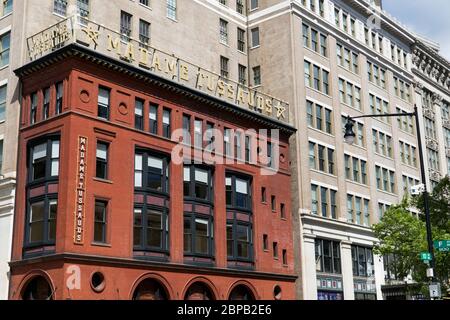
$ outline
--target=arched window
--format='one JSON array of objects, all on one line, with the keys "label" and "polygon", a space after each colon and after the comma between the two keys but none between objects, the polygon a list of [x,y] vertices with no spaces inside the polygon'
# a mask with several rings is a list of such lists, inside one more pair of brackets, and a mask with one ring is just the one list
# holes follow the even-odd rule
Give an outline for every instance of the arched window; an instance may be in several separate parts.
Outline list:
[{"label": "arched window", "polygon": [[22,293],[22,300],[53,300],[53,293],[50,285],[46,279],[41,276],[36,276],[31,280],[27,283]]},{"label": "arched window", "polygon": [[196,282],[190,286],[185,295],[184,300],[215,300],[212,292],[208,286],[203,283],[200,282]]},{"label": "arched window", "polygon": [[133,300],[168,300],[168,295],[166,290],[163,285],[159,282],[153,279],[145,279],[137,286],[134,292],[133,296]]},{"label": "arched window", "polygon": [[247,286],[243,285],[237,285],[231,292],[229,298],[229,300],[255,300],[255,298],[252,292]]}]

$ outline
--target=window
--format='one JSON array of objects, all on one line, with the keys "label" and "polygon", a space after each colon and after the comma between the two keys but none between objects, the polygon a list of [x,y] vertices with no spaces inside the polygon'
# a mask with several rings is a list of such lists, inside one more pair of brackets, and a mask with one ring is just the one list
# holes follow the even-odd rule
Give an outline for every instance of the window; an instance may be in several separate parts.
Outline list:
[{"label": "window", "polygon": [[[394,89],[396,96],[411,103],[411,85],[400,79],[394,76]],[[423,104],[428,106],[428,103]]]},{"label": "window", "polygon": [[253,10],[258,8],[259,7],[258,0],[250,0],[250,9]]},{"label": "window", "polygon": [[139,39],[140,43],[139,46],[142,47],[147,48],[150,43],[150,23],[147,22],[147,21],[140,19],[139,22]]},{"label": "window", "polygon": [[194,166],[184,166],[184,198],[192,198],[198,200],[208,201],[211,202],[213,198],[212,191],[212,174],[210,169]]},{"label": "window", "polygon": [[387,192],[391,193],[395,193],[396,192],[395,183],[396,185],[395,178],[395,172],[391,170],[376,165],[375,167],[377,180],[377,189]]},{"label": "window", "polygon": [[27,230],[27,238],[26,245],[30,245],[34,246],[39,245],[50,245],[55,243],[56,237],[56,226],[57,210],[58,200],[45,196],[44,200],[40,200],[36,201],[32,199],[29,204],[29,208]]},{"label": "window", "polygon": [[399,142],[400,148],[400,157],[403,164],[409,165],[415,167],[417,167],[417,162],[416,147],[413,146],[408,143],[405,142],[400,140]]},{"label": "window", "polygon": [[148,7],[150,3],[149,4],[149,0],[139,0],[140,3]]},{"label": "window", "polygon": [[31,116],[30,123],[32,124],[36,123],[37,119],[37,114],[38,100],[38,96],[37,92],[31,94]]},{"label": "window", "polygon": [[319,239],[315,239],[315,250],[316,272],[322,273],[341,274],[341,266],[340,247],[340,243],[334,241]]},{"label": "window", "polygon": [[171,19],[176,20],[177,16],[177,0],[167,0],[167,17]]},{"label": "window", "polygon": [[285,219],[286,218],[285,205],[286,204],[282,203],[280,205],[280,215],[282,219]]},{"label": "window", "polygon": [[10,52],[10,32],[8,32],[0,36],[0,68],[5,66],[9,64]]},{"label": "window", "polygon": [[[369,94],[369,101],[372,114],[376,115],[380,115],[384,114],[389,113],[389,103],[383,99],[375,96],[373,94]],[[391,119],[388,117],[383,117],[381,118],[377,118],[377,119],[386,123],[391,123]]]},{"label": "window", "polygon": [[171,139],[171,110],[169,109],[164,108],[163,111],[163,137]]},{"label": "window", "polygon": [[324,34],[307,25],[307,24],[303,23],[303,41],[304,47],[308,48],[324,56],[327,56],[327,35]]},{"label": "window", "polygon": [[352,245],[351,249],[353,270],[353,275],[361,277],[372,277],[374,274],[374,263],[372,249],[358,246]]},{"label": "window", "polygon": [[359,110],[361,110],[361,89],[355,85],[342,79],[343,78],[339,78],[339,86],[340,98],[340,102],[348,105]]},{"label": "window", "polygon": [[332,110],[321,106],[320,105],[307,100],[306,102],[307,106],[307,120],[309,126],[325,132],[331,134],[333,134]]},{"label": "window", "polygon": [[323,187],[318,186],[311,183],[312,199],[311,213],[315,215],[319,215],[319,211],[323,217],[327,217],[329,218],[336,219],[337,215],[337,191]]},{"label": "window", "polygon": [[220,59],[221,76],[226,79],[229,77],[228,66],[229,59],[225,57],[221,56]]},{"label": "window", "polygon": [[261,71],[260,66],[255,66],[257,67],[253,67],[253,74],[254,86],[262,85],[261,84]]},{"label": "window", "polygon": [[60,82],[56,84],[56,111],[55,109],[56,114],[60,114],[62,111],[63,93],[63,82]]},{"label": "window", "polygon": [[346,179],[363,184],[367,185],[368,181],[367,176],[367,163],[366,161],[346,154],[344,157]]},{"label": "window", "polygon": [[368,77],[369,81],[380,87],[381,87],[386,90],[386,70],[368,61],[367,63],[368,73]]},{"label": "window", "polygon": [[106,180],[108,177],[108,154],[109,144],[107,143],[101,142],[97,142],[96,157],[96,178],[102,179]]},{"label": "window", "polygon": [[340,10],[339,8],[335,7],[334,13],[335,15],[335,23],[336,27],[340,28],[341,23]]},{"label": "window", "polygon": [[98,117],[107,120],[109,120],[109,116],[110,116],[109,112],[110,108],[110,89],[105,88],[100,86],[99,90],[98,103]]},{"label": "window", "polygon": [[220,3],[226,6],[227,5],[226,0],[219,0],[219,4]]},{"label": "window", "polygon": [[221,18],[219,22],[220,30],[220,41],[221,43],[228,44],[228,22],[222,19]]},{"label": "window", "polygon": [[334,156],[334,149],[332,149],[310,141],[309,143],[310,157],[310,169],[314,169],[330,174],[335,175],[334,164],[335,163]]},{"label": "window", "polygon": [[437,139],[436,129],[435,126],[435,122],[432,120],[426,117],[424,117],[425,131],[426,138],[427,137],[434,139]]},{"label": "window", "polygon": [[427,148],[428,158],[428,162],[431,169],[438,171],[440,171],[439,156],[438,152],[429,148]]},{"label": "window", "polygon": [[266,189],[267,188],[263,187],[261,189],[261,201],[262,203],[266,203],[267,198],[266,195]]},{"label": "window", "polygon": [[325,0],[319,0],[319,13],[321,17],[325,17],[324,1]]},{"label": "window", "polygon": [[67,0],[54,0],[54,13],[64,16],[66,16],[67,8]]},{"label": "window", "polygon": [[273,255],[274,259],[278,259],[278,244],[277,242],[273,242]]},{"label": "window", "polygon": [[5,85],[0,87],[0,122],[5,120],[6,118],[6,111],[7,93],[7,85]]},{"label": "window", "polygon": [[134,226],[133,238],[134,250],[147,251],[168,252],[168,243],[169,227],[168,210],[165,208],[161,208],[154,206],[142,205],[144,206],[136,206],[134,210],[134,219],[133,228]]},{"label": "window", "polygon": [[273,194],[271,197],[271,208],[274,213],[276,210],[276,198]]},{"label": "window", "polygon": [[203,144],[202,137],[203,139],[203,121],[199,119],[195,119],[194,122],[194,146],[198,148],[202,148]]},{"label": "window", "polygon": [[[413,135],[415,135],[415,121],[414,117],[410,116],[402,116],[404,117],[399,117],[397,118],[398,128],[403,131],[409,133]],[[396,110],[397,113],[407,113],[407,112],[397,107]]]},{"label": "window", "polygon": [[410,191],[411,187],[415,186],[420,184],[420,180],[415,178],[404,175],[402,175],[403,190],[405,194],[408,194]]},{"label": "window", "polygon": [[263,236],[263,249],[264,251],[268,251],[269,249],[268,236],[269,235],[265,234]]},{"label": "window", "polygon": [[197,218],[193,215],[189,216],[185,215],[184,220],[184,250],[185,254],[203,255],[210,256],[212,255],[213,239],[213,228],[211,220],[207,219]]},{"label": "window", "polygon": [[252,29],[251,29],[252,47],[256,47],[260,45],[260,41],[259,28],[254,28]]},{"label": "window", "polygon": [[89,0],[77,0],[77,13],[79,17],[78,20],[82,25],[86,25],[87,23],[87,19],[89,19],[90,9],[89,4]]},{"label": "window", "polygon": [[183,143],[190,145],[191,143],[191,117],[188,115],[183,114]]},{"label": "window", "polygon": [[247,260],[251,259],[252,255],[252,231],[250,226],[241,224],[235,220],[230,223],[230,220],[227,224],[227,251],[228,259],[237,260]]},{"label": "window", "polygon": [[282,261],[283,265],[285,265],[286,267],[287,263],[287,250],[283,249],[282,252]]},{"label": "window", "polygon": [[132,21],[132,15],[124,11],[121,11],[120,30],[121,36],[122,34],[121,39],[127,43],[130,39],[132,32],[132,24],[131,19]]},{"label": "window", "polygon": [[160,107],[156,104],[150,103],[149,112],[149,132],[153,134],[158,134],[158,109]]},{"label": "window", "polygon": [[246,83],[246,67],[240,64],[238,66],[238,78],[240,84],[245,85]]},{"label": "window", "polygon": [[99,243],[106,243],[106,236],[107,214],[107,202],[105,201],[97,200],[95,201],[94,224],[94,242]]},{"label": "window", "polygon": [[310,87],[323,93],[329,95],[329,72],[320,68],[320,67],[316,66],[305,60],[304,62],[305,74],[305,84]]},{"label": "window", "polygon": [[143,113],[144,101],[140,99],[136,99],[135,102],[135,128],[139,130],[143,130]]},{"label": "window", "polygon": [[152,192],[165,193],[169,193],[169,174],[168,161],[167,157],[145,150],[137,150],[135,154],[135,188],[141,188]]},{"label": "window", "polygon": [[338,64],[342,67],[352,72],[357,74],[359,73],[359,69],[358,54],[348,49],[341,45],[342,44],[337,43],[337,56]]},{"label": "window", "polygon": [[[27,186],[27,225],[25,246],[50,245],[54,244],[56,238],[57,194],[52,194],[50,191],[43,196],[34,197],[29,191],[30,186]],[[59,137],[52,136],[33,141],[29,148],[28,182],[32,184],[33,187],[38,183],[46,188],[47,183],[54,183],[53,181],[59,174]]]},{"label": "window", "polygon": [[251,210],[252,206],[251,189],[251,181],[248,177],[243,177],[228,173],[226,176],[226,201],[227,207],[244,209]]},{"label": "window", "polygon": [[238,39],[237,40],[238,46],[238,50],[241,52],[245,52],[246,41],[245,30],[238,28],[237,29],[237,35]]},{"label": "window", "polygon": [[12,12],[13,4],[13,0],[3,0],[3,2],[1,16],[4,16]]},{"label": "window", "polygon": [[236,11],[241,14],[244,14],[245,13],[244,0],[237,0],[236,3]]},{"label": "window", "polygon": [[369,200],[356,196],[348,194],[347,197],[347,210],[348,214],[347,218],[347,222],[351,223],[355,223],[355,224],[368,226],[368,220],[370,216],[369,209]]},{"label": "window", "polygon": [[43,118],[44,120],[48,119],[49,115],[50,107],[50,88],[47,88],[43,90],[44,99],[43,110]]}]

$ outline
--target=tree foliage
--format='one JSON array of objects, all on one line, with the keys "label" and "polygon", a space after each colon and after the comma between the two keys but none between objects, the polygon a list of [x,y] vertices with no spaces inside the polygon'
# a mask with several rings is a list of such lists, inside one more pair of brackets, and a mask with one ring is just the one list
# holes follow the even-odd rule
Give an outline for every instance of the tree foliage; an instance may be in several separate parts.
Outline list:
[{"label": "tree foliage", "polygon": [[[395,275],[397,279],[403,279],[410,274],[414,280],[426,288],[429,280],[426,276],[426,270],[428,267],[420,258],[420,252],[428,252],[425,218],[424,202],[423,195],[410,199],[405,198],[399,205],[391,207],[384,215],[379,223],[373,226],[374,233],[380,242],[374,246],[374,252],[381,255],[395,255],[396,259],[392,261],[391,270],[395,270]],[[450,179],[446,176],[434,189],[429,198],[430,217],[432,229],[433,240],[450,240]],[[439,252],[435,249],[435,278],[441,283],[442,291],[444,295],[450,287],[450,252]],[[415,218],[410,212],[410,207],[416,207],[421,212],[420,219]]]}]

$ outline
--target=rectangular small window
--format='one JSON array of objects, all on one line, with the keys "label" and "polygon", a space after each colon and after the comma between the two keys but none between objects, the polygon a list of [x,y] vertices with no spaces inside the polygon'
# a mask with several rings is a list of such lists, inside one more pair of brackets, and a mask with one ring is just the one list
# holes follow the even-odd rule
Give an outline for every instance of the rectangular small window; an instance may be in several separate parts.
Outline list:
[{"label": "rectangular small window", "polygon": [[132,15],[124,11],[121,11],[120,30],[121,35],[121,39],[127,43],[130,39],[132,32]]},{"label": "rectangular small window", "polygon": [[253,72],[254,86],[262,85],[261,84],[261,71],[260,66],[255,66],[257,67],[253,67]]},{"label": "rectangular small window", "polygon": [[0,140],[0,176],[2,172],[3,156],[3,140]]},{"label": "rectangular small window", "polygon": [[188,115],[183,115],[183,143],[190,145],[191,143],[191,122],[190,124],[191,117]]},{"label": "rectangular small window", "polygon": [[224,78],[228,78],[229,75],[228,66],[229,59],[225,57],[221,56],[220,59],[220,64],[221,76]]},{"label": "rectangular small window", "polygon": [[60,82],[56,84],[56,111],[55,109],[56,114],[60,114],[62,112],[63,100],[63,82]]},{"label": "rectangular small window", "polygon": [[253,10],[258,8],[259,7],[258,0],[250,0],[250,9]]},{"label": "rectangular small window", "polygon": [[3,85],[5,86],[0,87],[0,121],[1,121],[5,120],[6,116],[6,111],[7,93],[7,85]]},{"label": "rectangular small window", "polygon": [[256,47],[260,45],[260,41],[259,28],[253,28],[252,30],[251,28],[252,45],[252,47]]},{"label": "rectangular small window", "polygon": [[10,36],[11,32],[8,32],[0,36],[0,67],[3,67],[9,64],[10,56]]},{"label": "rectangular small window", "polygon": [[231,135],[232,130],[227,128],[224,128],[224,152],[226,156],[231,156],[232,151],[231,147],[231,145],[232,133]]},{"label": "rectangular small window", "polygon": [[47,88],[43,90],[44,96],[43,113],[43,119],[45,120],[49,118],[50,104],[50,88]]},{"label": "rectangular small window", "polygon": [[54,0],[54,10],[53,8],[54,13],[64,16],[66,16],[67,8],[67,0]]},{"label": "rectangular small window", "polygon": [[108,151],[109,145],[106,143],[102,142],[98,142],[97,144],[96,157],[96,177],[100,179],[105,179],[105,181],[108,177]]},{"label": "rectangular small window", "polygon": [[262,203],[266,203],[267,199],[266,194],[266,189],[267,188],[263,187],[261,189],[261,201]]},{"label": "rectangular small window", "polygon": [[198,148],[202,148],[203,141],[203,121],[199,119],[195,119],[194,122],[194,146]]},{"label": "rectangular small window", "polygon": [[87,24],[87,19],[89,19],[90,9],[89,0],[77,0],[77,6],[78,22],[79,20],[80,24],[85,25]]},{"label": "rectangular small window", "polygon": [[283,249],[282,252],[282,259],[283,265],[287,265],[287,250]]},{"label": "rectangular small window", "polygon": [[244,14],[244,8],[245,10],[244,4],[244,0],[237,0],[236,3],[236,11],[241,14]]},{"label": "rectangular small window", "polygon": [[246,83],[246,67],[240,64],[238,66],[238,79],[240,84],[245,85]]},{"label": "rectangular small window", "polygon": [[150,105],[149,116],[149,132],[153,134],[157,134],[158,132],[158,107],[160,107],[156,104],[151,103]]},{"label": "rectangular small window", "polygon": [[139,46],[142,47],[147,48],[147,47],[150,43],[150,23],[147,22],[147,21],[140,19],[139,24],[139,39],[140,43]]},{"label": "rectangular small window", "polygon": [[274,213],[276,210],[276,198],[273,194],[271,197],[271,208]]},{"label": "rectangular small window", "polygon": [[4,16],[12,12],[13,2],[13,0],[3,0],[3,4],[2,9],[1,16]]},{"label": "rectangular small window", "polygon": [[268,235],[266,234],[264,234],[263,237],[263,249],[264,251],[268,251],[269,249],[268,239]]},{"label": "rectangular small window", "polygon": [[219,20],[220,32],[220,42],[226,44],[228,44],[228,22],[222,19]]},{"label": "rectangular small window", "polygon": [[37,119],[37,115],[38,99],[38,95],[36,91],[35,93],[31,94],[31,116],[30,123],[32,124],[36,123]]},{"label": "rectangular small window", "polygon": [[237,29],[238,45],[238,50],[241,52],[245,52],[245,46],[246,42],[245,35],[245,30],[239,28]]},{"label": "rectangular small window", "polygon": [[282,203],[280,205],[280,210],[281,218],[284,219],[286,218],[285,205],[286,204]]},{"label": "rectangular small window", "polygon": [[94,242],[101,243],[106,243],[106,235],[107,213],[107,202],[105,201],[96,200],[95,202],[94,225]]},{"label": "rectangular small window", "polygon": [[135,128],[139,130],[143,130],[143,124],[144,119],[143,117],[144,101],[140,99],[136,99],[135,102]]},{"label": "rectangular small window", "polygon": [[163,136],[170,139],[171,137],[171,110],[167,109],[163,109]]},{"label": "rectangular small window", "polygon": [[177,18],[177,0],[167,0],[167,17],[171,19],[176,20]]},{"label": "rectangular small window", "polygon": [[110,107],[110,89],[105,88],[100,86],[99,90],[98,103],[98,117],[107,120],[109,120],[110,112],[109,113]]},{"label": "rectangular small window", "polygon": [[278,259],[278,244],[277,242],[273,242],[273,255],[275,259]]}]

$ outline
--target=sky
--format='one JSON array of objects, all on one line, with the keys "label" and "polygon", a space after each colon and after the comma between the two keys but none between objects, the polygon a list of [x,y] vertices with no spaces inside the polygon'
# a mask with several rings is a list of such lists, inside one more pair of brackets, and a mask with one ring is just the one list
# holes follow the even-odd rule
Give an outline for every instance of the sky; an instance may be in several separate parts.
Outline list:
[{"label": "sky", "polygon": [[440,53],[448,60],[450,61],[450,0],[383,0],[383,9],[399,20],[403,24],[413,31],[429,39],[439,43],[441,47]]}]

